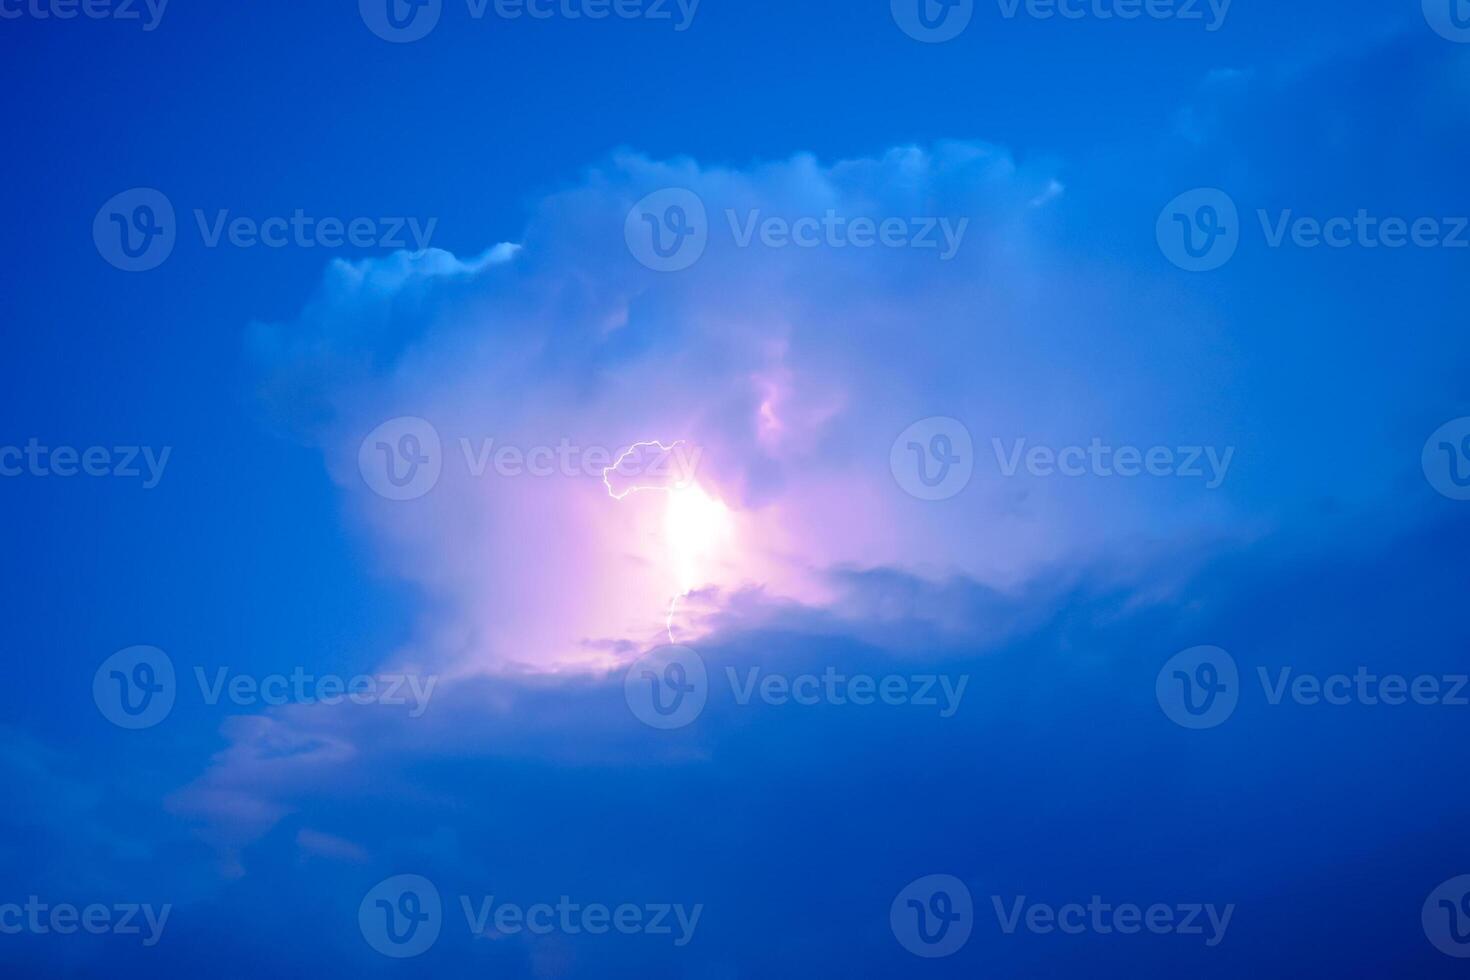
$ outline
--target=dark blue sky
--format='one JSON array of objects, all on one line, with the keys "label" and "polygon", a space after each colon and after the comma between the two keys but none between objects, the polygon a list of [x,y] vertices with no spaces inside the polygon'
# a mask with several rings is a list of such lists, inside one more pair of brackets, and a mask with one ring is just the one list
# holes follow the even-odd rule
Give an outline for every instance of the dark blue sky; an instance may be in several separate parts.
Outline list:
[{"label": "dark blue sky", "polygon": [[[351,4],[168,4],[154,30],[135,20],[39,17],[52,0],[0,0],[7,148],[0,158],[1,470],[30,444],[169,456],[158,477],[0,475],[4,655],[15,671],[0,698],[0,973],[18,976],[630,976],[1450,976],[1463,967],[1435,946],[1425,898],[1470,867],[1459,756],[1470,706],[1271,702],[1258,675],[1400,674],[1450,687],[1466,667],[1467,507],[1455,479],[1470,456],[1466,310],[1469,196],[1470,47],[1432,30],[1438,3],[1233,1],[1221,22],[1099,17],[1128,0],[1088,0],[1079,19],[1040,18],[977,0],[969,27],[946,43],[916,42],[884,2],[701,0],[686,31],[658,19],[478,18],[454,0],[422,41],[386,43]],[[699,494],[608,499],[595,479],[471,474],[466,443],[528,446],[682,439],[701,448]],[[701,904],[687,945],[640,933],[470,936],[459,899],[531,903]],[[967,222],[953,262],[919,249],[742,247],[727,214],[818,218],[825,214]],[[1087,903],[1235,905],[1219,945],[1182,935],[1004,932],[991,902]],[[779,674],[965,677],[964,699],[950,718],[912,704],[742,704],[726,678],[755,666]],[[426,712],[203,697],[195,677],[407,674],[436,683]],[[1001,446],[1230,449],[1222,479],[1006,471]],[[679,630],[709,673],[705,710],[672,732],[641,724],[628,664]],[[358,906],[381,881],[404,873],[432,880],[444,902],[439,941],[411,959],[379,955]],[[911,956],[889,906],[910,881],[953,875],[974,899],[970,940],[947,957]],[[1215,728],[1175,725],[1155,684],[1170,657],[1205,644],[1229,651],[1240,704]],[[127,273],[93,239],[112,197],[156,188],[175,211],[176,245],[157,269]],[[899,432],[936,417],[960,420],[975,475],[947,500],[922,500],[889,457]],[[708,250],[687,270],[652,272],[632,241],[642,203],[672,187],[707,206]],[[108,657],[139,644],[165,651],[178,676],[168,717],[136,732],[108,720]],[[6,903],[170,906],[159,940],[7,929]],[[404,502],[367,474],[380,422],[422,417],[443,441],[443,481]],[[368,218],[373,244],[209,245],[203,218]],[[1359,216],[1432,224],[1439,245],[1313,247],[1271,228]],[[1199,188],[1222,191],[1236,210],[1234,254],[1209,272],[1179,268],[1171,208],[1204,229]],[[396,217],[424,222],[429,252],[381,240]]]}]

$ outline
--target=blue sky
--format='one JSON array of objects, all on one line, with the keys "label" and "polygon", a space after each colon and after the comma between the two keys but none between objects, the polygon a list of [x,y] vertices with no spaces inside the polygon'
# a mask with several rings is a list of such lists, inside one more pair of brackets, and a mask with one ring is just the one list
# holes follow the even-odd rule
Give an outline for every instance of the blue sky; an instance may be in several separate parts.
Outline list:
[{"label": "blue sky", "polygon": [[[1470,53],[1447,2],[1194,5],[1200,19],[1108,16],[1128,0],[1089,0],[1072,19],[976,0],[967,27],[940,44],[907,35],[904,4],[704,0],[667,18],[506,18],[449,0],[425,38],[393,44],[372,32],[372,4],[200,6],[173,0],[156,15],[58,18],[51,0],[0,3],[10,151],[0,156],[6,383],[0,386],[0,483],[11,683],[0,688],[0,962],[17,976],[191,976],[226,961],[243,975],[744,977],[754,975],[1451,975],[1470,948],[1465,790],[1453,762],[1463,729],[1464,595],[1470,400],[1464,327]],[[1006,926],[1002,909],[1089,903],[1231,910],[1218,934]],[[464,910],[560,899],[638,909],[637,929],[488,928]],[[167,222],[175,242],[154,268],[131,272],[107,234],[144,217]],[[6,911],[36,901],[110,910],[101,934],[59,934]],[[938,890],[962,909],[948,947],[913,930]],[[172,667],[156,718],[128,714],[126,690]],[[442,904],[419,949],[394,928],[431,890]],[[97,449],[105,475],[60,476],[56,448]],[[364,704],[313,704],[323,678],[370,685]],[[117,908],[168,909],[153,938],[116,928]],[[1193,272],[1180,228],[1202,236],[1222,212],[1225,228]],[[699,916],[668,936],[646,926],[662,906]],[[1386,674],[1423,695],[1385,704]]]}]

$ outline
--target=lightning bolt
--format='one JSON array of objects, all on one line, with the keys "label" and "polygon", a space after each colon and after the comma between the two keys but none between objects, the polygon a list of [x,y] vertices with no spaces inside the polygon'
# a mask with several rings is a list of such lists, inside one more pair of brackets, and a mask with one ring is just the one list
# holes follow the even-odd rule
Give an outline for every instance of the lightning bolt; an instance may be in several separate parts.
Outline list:
[{"label": "lightning bolt", "polygon": [[[668,493],[674,488],[667,486],[652,486],[634,485],[627,488],[621,493],[616,493],[609,479],[609,474],[615,471],[622,462],[640,448],[655,447],[666,453],[683,444],[683,440],[677,440],[667,445],[657,440],[649,440],[635,443],[622,453],[612,464],[602,469],[602,480],[609,495],[612,499],[620,501],[633,493],[641,491],[654,491]],[[678,599],[688,594],[689,589],[682,592],[676,592],[671,599],[666,620],[666,631],[671,645],[675,642],[672,633],[672,621]]]},{"label": "lightning bolt", "polygon": [[665,452],[671,452],[676,447],[683,444],[684,440],[678,440],[666,446],[661,441],[651,440],[635,443],[622,453],[610,466],[603,468],[602,473],[602,479],[610,497],[616,500],[622,500],[630,494],[642,490],[669,492],[672,488],[665,486],[632,486],[624,490],[622,494],[615,493],[607,475],[616,470],[619,465],[639,448],[654,446]]}]

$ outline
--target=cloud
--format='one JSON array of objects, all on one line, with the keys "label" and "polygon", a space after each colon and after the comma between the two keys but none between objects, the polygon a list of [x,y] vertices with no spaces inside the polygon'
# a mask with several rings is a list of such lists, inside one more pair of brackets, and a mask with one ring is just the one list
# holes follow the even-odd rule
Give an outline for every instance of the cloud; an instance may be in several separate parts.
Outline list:
[{"label": "cloud", "polygon": [[[294,741],[322,735],[343,753],[442,751],[501,758],[522,754],[576,765],[625,765],[648,757],[616,695],[618,668],[671,634],[708,654],[800,656],[800,643],[817,644],[833,660],[910,657],[919,662],[1025,647],[1061,615],[1126,626],[1211,601],[1183,596],[1206,567],[1263,541],[1290,552],[1382,513],[1384,500],[1410,501],[1381,532],[1387,541],[1422,518],[1427,499],[1416,462],[1422,421],[1390,394],[1413,385],[1425,399],[1460,383],[1419,381],[1426,360],[1461,357],[1463,344],[1436,328],[1396,345],[1342,343],[1325,359],[1294,332],[1285,310],[1302,290],[1234,293],[1229,268],[1213,281],[1179,275],[1152,241],[1157,208],[1183,188],[1234,174],[1243,215],[1267,196],[1284,145],[1247,139],[1256,120],[1275,134],[1296,92],[1331,85],[1338,62],[1267,80],[1248,70],[1211,72],[1185,127],[1147,149],[1161,164],[1134,182],[1139,160],[1029,161],[993,144],[949,142],[824,163],[807,154],[735,168],[621,152],[534,204],[523,238],[465,261],[438,250],[335,265],[299,318],[252,331],[264,402],[277,423],[317,446],[348,507],[374,541],[384,573],[414,585],[425,597],[418,636],[389,659],[454,675],[421,726],[358,710],[276,713]],[[184,795],[198,816],[234,826],[233,848],[257,839],[313,795],[334,760],[276,761],[270,725],[231,732],[232,748]],[[1005,469],[1014,447],[1084,447],[1100,439],[1109,445],[1234,453],[1217,489],[1183,478],[1065,477]],[[914,421],[938,414],[964,420],[974,438],[976,475],[954,499],[925,502],[905,492],[889,466],[893,440]],[[935,249],[779,244],[750,229],[829,216],[947,220],[966,231],[952,259]],[[423,495],[400,501],[377,494],[361,468],[364,435],[399,415],[429,421],[440,444],[438,480]],[[685,481],[602,475],[630,444],[654,439],[690,447],[689,482],[719,508],[720,534],[675,554],[673,491]],[[635,204],[669,190],[693,194],[708,219],[703,253],[678,272],[648,269],[626,237]],[[1236,265],[1269,282],[1266,260],[1311,285],[1312,315],[1329,318],[1363,302],[1339,269],[1244,247]],[[675,737],[652,756],[707,759],[718,747]],[[1376,376],[1386,401],[1337,397],[1364,376]],[[238,821],[221,802],[243,786],[254,796]],[[400,792],[417,781],[393,766],[379,778]],[[1385,356],[1417,369],[1399,380],[1380,371]],[[1373,56],[1391,62],[1403,55],[1398,41]],[[529,472],[538,449],[548,474]]]},{"label": "cloud", "polygon": [[[253,785],[296,822],[240,841],[242,862],[269,869],[312,837],[298,828],[349,825],[368,863],[334,862],[303,885],[321,900],[330,944],[345,958],[372,957],[351,930],[356,898],[387,873],[421,873],[435,882],[450,909],[436,955],[458,964],[495,962],[513,974],[536,949],[516,942],[489,952],[462,928],[456,895],[503,901],[703,902],[700,939],[680,961],[695,976],[730,963],[901,961],[884,923],[888,901],[910,879],[939,870],[962,877],[982,906],[987,960],[1023,975],[1048,962],[1104,956],[1116,975],[1146,953],[1112,945],[1101,951],[1003,941],[988,913],[990,894],[1238,902],[1242,925],[1229,947],[1239,955],[1308,929],[1311,955],[1349,958],[1331,917],[1305,926],[1290,910],[1341,891],[1341,851],[1354,847],[1356,874],[1372,882],[1374,908],[1387,901],[1410,921],[1427,888],[1447,875],[1437,835],[1451,834],[1467,793],[1426,746],[1452,744],[1459,723],[1454,707],[1269,705],[1254,678],[1282,665],[1320,676],[1364,665],[1378,673],[1461,673],[1464,523],[1448,518],[1390,542],[1343,543],[1308,557],[1301,541],[1279,536],[1220,555],[1181,581],[1165,566],[1124,585],[1106,568],[1087,572],[1053,593],[1006,599],[963,581],[940,586],[894,574],[872,587],[892,597],[893,637],[914,630],[923,651],[888,649],[888,637],[854,638],[829,610],[767,607],[749,595],[742,628],[713,628],[699,647],[713,680],[706,709],[688,728],[660,732],[637,721],[624,702],[621,674],[479,676],[456,683],[426,716],[411,721],[365,706],[283,712],[283,727],[239,726],[225,755],[260,761],[235,787]],[[949,716],[917,704],[739,702],[738,685],[751,669],[790,677],[833,667],[847,676],[931,673],[968,680],[960,710]],[[1237,660],[1249,691],[1231,720],[1206,734],[1171,724],[1155,699],[1155,675],[1173,653],[1200,642],[1222,643]],[[565,935],[567,975],[633,971],[664,949],[596,945]],[[362,745],[364,756],[304,779],[295,746],[324,742]],[[253,888],[245,878],[230,907],[261,904]],[[1311,823],[1255,819],[1303,807]],[[959,615],[967,625],[948,637],[932,625]],[[1402,836],[1362,834],[1364,824],[1404,827]],[[751,934],[785,936],[779,948],[748,942]],[[275,934],[292,937],[304,926],[283,921]],[[1402,946],[1416,950],[1423,938],[1404,931]]]},{"label": "cloud", "polygon": [[[1058,174],[988,144],[949,142],[825,164],[808,155],[736,169],[620,153],[536,205],[522,241],[465,262],[438,251],[333,265],[318,295],[294,322],[254,328],[262,392],[275,420],[320,447],[331,475],[377,544],[387,573],[419,585],[431,600],[420,643],[402,656],[456,670],[605,666],[661,637],[672,599],[692,583],[706,600],[752,591],[816,607],[839,599],[831,573],[841,568],[895,568],[939,581],[956,574],[1008,589],[1063,561],[1088,561],[1112,547],[1146,548],[1153,533],[1219,535],[1231,512],[1227,495],[1141,481],[1126,489],[1002,475],[999,444],[1084,442],[1099,432],[1153,439],[1200,437],[1186,422],[1208,419],[1207,398],[1175,375],[1176,360],[1097,341],[1098,323],[1080,318],[1113,288],[1079,278],[1056,290],[1059,255],[1053,211],[1064,199]],[[908,495],[890,470],[890,448],[901,430],[932,415],[965,419],[974,434],[977,475],[961,497],[933,504]],[[655,491],[612,499],[596,474],[630,444],[657,439],[697,448],[698,508],[729,524],[706,543],[704,517],[670,531],[680,497]],[[669,187],[694,194],[707,216],[707,245],[695,263],[678,272],[657,272],[638,262],[625,234],[634,204]],[[428,421],[439,443],[437,479],[425,495],[404,501],[377,496],[359,472],[364,452],[379,465],[394,457],[396,437],[362,449],[367,433],[401,415]],[[932,248],[880,244],[851,230],[855,219],[890,220],[890,243],[921,238]],[[552,475],[528,475],[538,458]]]},{"label": "cloud", "polygon": [[[1422,370],[1430,356],[1461,364],[1464,345],[1433,324],[1389,342],[1298,331],[1292,311],[1330,322],[1365,302],[1377,256],[1243,255],[1216,280],[1180,277],[1151,241],[1157,208],[1181,189],[1234,174],[1244,214],[1275,178],[1273,151],[1245,137],[1291,89],[1258,96],[1259,78],[1219,76],[1191,134],[1170,134],[1162,157],[1041,166],[984,144],[947,144],[825,164],[806,156],[736,169],[618,154],[536,205],[522,241],[466,262],[441,252],[336,266],[299,319],[255,330],[264,399],[276,422],[315,445],[389,574],[423,591],[421,630],[392,660],[455,673],[420,719],[370,706],[290,708],[226,728],[227,747],[172,802],[231,862],[240,908],[269,907],[270,869],[313,853],[322,906],[345,905],[340,932],[311,938],[340,960],[364,956],[351,902],[385,874],[426,873],[449,895],[707,902],[699,945],[678,965],[697,977],[768,971],[903,970],[883,919],[895,891],[921,873],[959,874],[984,905],[990,894],[1241,902],[1234,949],[1213,962],[1224,976],[1261,950],[1354,968],[1384,947],[1342,936],[1332,915],[1302,925],[1301,907],[1334,907],[1348,851],[1375,909],[1395,907],[1406,922],[1437,880],[1464,796],[1427,746],[1455,744],[1454,711],[1244,705],[1226,727],[1204,734],[1172,726],[1154,699],[1160,665],[1201,642],[1228,647],[1252,682],[1258,670],[1460,672],[1464,523],[1441,510],[1416,467],[1429,403],[1448,418],[1457,386]],[[730,509],[734,545],[706,556],[702,582],[678,602],[674,627],[721,684],[695,725],[667,733],[640,724],[624,700],[622,664],[661,640],[673,583],[665,488],[615,499],[600,477],[602,459],[652,437],[699,448],[693,480]],[[1094,435],[1122,445],[1238,447],[1229,478],[1214,492],[1182,479],[1003,477],[990,442],[1084,446]],[[737,703],[725,673],[820,671],[944,674],[969,678],[959,713]],[[964,245],[947,263],[921,251],[739,247],[724,216],[825,214],[968,216]],[[978,472],[962,495],[935,503],[908,496],[888,469],[892,440],[914,420],[939,413],[966,420],[976,439]],[[667,186],[695,191],[711,218],[706,252],[686,270],[661,274],[638,264],[623,238],[629,208]],[[384,500],[358,470],[363,435],[400,414],[431,420],[444,446],[439,483],[415,500]],[[1058,970],[1134,976],[1158,965],[1128,946],[1046,946],[986,943],[987,966],[1017,975]],[[664,950],[592,948],[559,936],[560,973],[645,975],[670,968]],[[440,961],[524,973],[534,949],[445,935]],[[580,451],[548,477],[496,473],[495,449],[562,446]],[[1409,957],[1424,944],[1411,925],[1392,947]],[[1401,838],[1361,834],[1393,819]],[[473,475],[458,440],[488,467]]]}]

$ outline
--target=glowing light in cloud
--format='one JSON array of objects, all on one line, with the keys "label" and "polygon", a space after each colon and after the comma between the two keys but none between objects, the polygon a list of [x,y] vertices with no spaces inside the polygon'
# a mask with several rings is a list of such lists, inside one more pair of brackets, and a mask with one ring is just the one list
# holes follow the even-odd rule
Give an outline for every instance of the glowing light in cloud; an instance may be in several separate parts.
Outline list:
[{"label": "glowing light in cloud", "polygon": [[673,643],[672,621],[678,600],[711,579],[709,565],[718,559],[730,540],[733,527],[729,510],[723,502],[710,496],[689,477],[668,485],[631,485],[620,493],[615,491],[609,477],[630,456],[647,447],[655,447],[664,452],[672,452],[682,441],[666,445],[655,439],[634,444],[601,472],[604,484],[613,499],[620,500],[637,491],[658,491],[667,496],[664,529],[675,587],[666,620],[666,632]]},{"label": "glowing light in cloud", "polygon": [[677,582],[683,595],[709,579],[707,575],[702,576],[709,561],[717,558],[731,531],[730,513],[724,503],[709,496],[695,483],[670,489],[665,525]]},{"label": "glowing light in cloud", "polygon": [[[971,486],[963,508],[921,508],[897,486],[883,456],[892,435],[942,403],[1003,433],[1061,432],[1080,411],[1109,423],[1108,406],[1059,394],[1074,389],[1068,374],[1015,375],[1033,353],[1040,365],[1072,337],[1077,299],[1030,311],[1050,240],[1028,223],[1050,178],[983,144],[945,144],[928,151],[909,146],[824,167],[803,155],[738,172],[622,154],[606,162],[595,181],[568,186],[538,202],[524,236],[527,245],[468,260],[433,251],[333,264],[319,294],[291,322],[259,325],[254,345],[265,370],[260,386],[280,424],[327,450],[328,465],[379,543],[384,572],[422,588],[436,609],[414,641],[415,657],[473,672],[605,670],[657,636],[658,612],[683,616],[679,641],[705,626],[730,631],[797,605],[868,617],[867,606],[848,603],[848,569],[923,567],[936,578],[962,574],[1005,585],[1049,565],[1063,548],[1091,549],[1083,534],[1123,533],[1114,522],[1077,516],[1066,484]],[[897,256],[868,249],[819,249],[803,255],[800,283],[779,273],[790,261],[768,249],[730,249],[701,261],[699,276],[650,278],[629,258],[620,229],[630,202],[666,186],[686,186],[710,202],[791,211],[977,214],[997,237],[971,236],[948,264],[916,249]],[[432,506],[404,506],[361,491],[360,441],[388,413],[432,418],[449,440]],[[602,448],[619,432],[658,437],[604,457],[588,468],[616,509],[585,479],[485,478],[484,468],[460,464],[447,449],[490,424],[499,447],[553,445],[565,433]],[[1090,347],[1085,372],[1115,368],[1154,383],[1150,397],[1182,405],[1168,376],[1134,366],[1134,356],[1099,365]],[[919,317],[950,344],[919,343],[905,325]],[[1005,360],[991,357],[996,336],[1019,345]],[[921,298],[908,288],[910,264],[926,285]],[[975,330],[973,309],[993,311],[984,331]],[[703,449],[713,465],[695,471]]]}]

